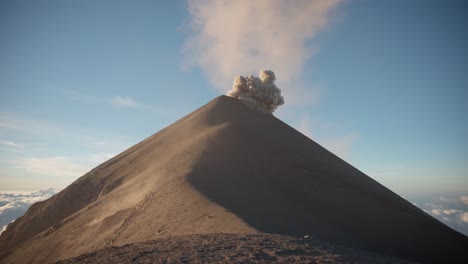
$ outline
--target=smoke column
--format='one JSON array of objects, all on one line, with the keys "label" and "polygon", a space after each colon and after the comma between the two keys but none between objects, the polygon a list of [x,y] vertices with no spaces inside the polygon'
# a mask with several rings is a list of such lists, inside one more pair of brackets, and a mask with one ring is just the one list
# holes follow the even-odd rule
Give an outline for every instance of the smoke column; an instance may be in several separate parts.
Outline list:
[{"label": "smoke column", "polygon": [[302,83],[302,76],[305,64],[318,52],[319,47],[311,41],[317,36],[319,32],[328,27],[333,19],[335,10],[343,0],[204,0],[187,0],[187,7],[190,17],[183,26],[188,34],[184,44],[184,67],[199,67],[215,88],[222,92],[231,85],[232,77],[240,73],[244,73],[248,75],[255,74],[258,70],[267,68],[274,69],[276,74],[282,78],[276,82],[283,89],[283,94],[287,99],[289,104],[295,104],[299,102],[312,102],[316,100],[317,92],[311,85]]}]

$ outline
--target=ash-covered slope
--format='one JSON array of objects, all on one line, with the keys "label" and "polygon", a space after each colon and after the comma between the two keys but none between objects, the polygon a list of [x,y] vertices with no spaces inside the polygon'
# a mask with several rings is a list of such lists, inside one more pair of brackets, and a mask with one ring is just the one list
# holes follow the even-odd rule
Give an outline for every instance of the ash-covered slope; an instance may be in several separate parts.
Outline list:
[{"label": "ash-covered slope", "polygon": [[271,115],[266,115],[248,107],[239,100],[221,96],[192,113],[99,166],[50,199],[32,206],[25,215],[16,221],[0,237],[0,261],[7,263],[48,262],[71,257],[106,247],[186,234],[231,233],[250,233],[263,232],[292,235],[313,234],[321,238],[377,252],[419,261],[458,260],[466,259],[467,238],[447,227]]},{"label": "ash-covered slope", "polygon": [[114,264],[127,263],[234,263],[238,264],[251,263],[325,263],[329,264],[338,263],[369,264],[415,264],[412,262],[374,253],[349,248],[320,241],[312,237],[292,237],[283,235],[259,233],[257,234],[210,234],[188,235],[172,237],[115,247],[110,247],[89,253],[73,258],[61,261],[56,264],[99,263],[110,263]]}]

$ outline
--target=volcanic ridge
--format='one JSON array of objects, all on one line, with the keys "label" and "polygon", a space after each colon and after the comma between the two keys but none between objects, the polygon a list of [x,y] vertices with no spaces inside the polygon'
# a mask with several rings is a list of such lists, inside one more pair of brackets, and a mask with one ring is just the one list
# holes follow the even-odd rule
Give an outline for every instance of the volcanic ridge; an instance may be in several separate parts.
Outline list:
[{"label": "volcanic ridge", "polygon": [[[179,241],[212,241],[225,237],[224,241],[247,238],[253,241],[287,241],[308,235],[345,246],[418,262],[450,262],[468,260],[468,238],[449,228],[275,117],[248,106],[248,102],[225,96],[220,96],[174,123],[93,169],[56,195],[45,201],[34,204],[25,215],[13,222],[0,237],[0,263],[48,263],[80,256],[98,255],[119,248],[123,250],[167,243]],[[259,240],[255,240],[255,236],[265,236]]]}]

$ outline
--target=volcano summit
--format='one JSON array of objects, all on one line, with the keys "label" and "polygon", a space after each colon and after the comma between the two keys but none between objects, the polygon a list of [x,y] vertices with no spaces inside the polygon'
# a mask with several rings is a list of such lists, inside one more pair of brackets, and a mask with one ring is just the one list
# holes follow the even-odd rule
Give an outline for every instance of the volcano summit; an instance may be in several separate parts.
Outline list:
[{"label": "volcano summit", "polygon": [[109,247],[191,235],[230,234],[260,234],[264,233],[293,236],[311,235],[327,241],[396,257],[422,262],[461,261],[467,258],[468,238],[446,226],[273,116],[250,108],[241,100],[221,95],[202,107],[95,168],[50,199],[33,205],[26,214],[12,223],[0,237],[0,263],[46,263],[69,258]]}]

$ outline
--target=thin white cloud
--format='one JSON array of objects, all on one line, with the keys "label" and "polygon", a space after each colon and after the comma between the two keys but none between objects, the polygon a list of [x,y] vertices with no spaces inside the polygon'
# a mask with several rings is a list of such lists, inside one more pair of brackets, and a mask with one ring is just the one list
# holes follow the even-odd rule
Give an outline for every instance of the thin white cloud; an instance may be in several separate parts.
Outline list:
[{"label": "thin white cloud", "polygon": [[[100,164],[114,157],[117,154],[109,152],[99,152],[91,154],[69,157],[64,156],[58,157],[34,157],[0,160],[0,180],[5,183],[0,183],[0,189],[2,185],[6,189],[10,190],[14,189],[19,190],[26,188],[40,188],[46,186],[60,187],[61,188],[68,185]],[[25,179],[30,179],[30,182],[25,182]]]},{"label": "thin white cloud", "polygon": [[125,108],[137,108],[149,110],[154,110],[153,108],[138,101],[134,99],[129,96],[122,96],[118,95],[110,97],[100,97],[92,95],[86,94],[73,90],[66,90],[64,96],[68,99],[79,102],[98,105],[110,105]]},{"label": "thin white cloud", "polygon": [[[114,156],[114,154],[122,151],[130,146],[130,139],[116,134],[76,126],[72,123],[62,124],[40,119],[34,119],[7,112],[0,112],[0,138],[1,142],[0,151],[21,152],[20,156],[3,153],[4,157],[0,157],[0,187],[11,189],[34,188],[49,186],[65,186],[94,167]],[[69,153],[79,150],[81,154],[84,150],[86,154],[73,155],[62,153],[43,156],[42,153],[51,149],[63,149],[64,145]],[[29,140],[27,146],[11,138],[24,138]],[[31,182],[25,179],[32,179]],[[41,179],[39,181],[33,179]]]},{"label": "thin white cloud", "polygon": [[116,96],[112,97],[110,101],[109,101],[111,105],[118,107],[124,108],[128,108],[139,109],[149,111],[153,113],[159,114],[164,112],[162,110],[150,105],[145,104],[134,99],[128,96]]},{"label": "thin white cloud", "polygon": [[73,177],[77,177],[82,175],[87,172],[90,168],[81,164],[75,162],[71,159],[66,157],[47,157],[45,158],[22,158],[11,161],[14,167],[24,170],[30,173],[47,176],[56,176]]},{"label": "thin white cloud", "polygon": [[31,158],[21,158],[5,161],[16,169],[23,170],[28,173],[42,176],[73,177],[78,177],[83,175],[94,167],[115,156],[117,153],[97,153],[79,157],[53,157]]},{"label": "thin white cloud", "polygon": [[111,104],[115,106],[122,107],[138,107],[142,105],[138,103],[135,100],[127,96],[116,96],[111,99]]},{"label": "thin white cloud", "polygon": [[310,41],[315,38],[320,31],[327,27],[330,21],[332,12],[342,0],[299,0],[295,1],[279,0],[239,0],[235,1],[223,0],[188,0],[188,8],[191,18],[188,23],[189,35],[185,43],[184,50],[187,56],[184,66],[195,66],[200,67],[206,76],[219,91],[225,91],[231,84],[234,77],[240,74],[255,74],[261,69],[269,69],[274,70],[278,78],[278,87],[282,88],[285,99],[289,104],[302,98],[312,101],[316,93],[297,84],[306,62],[318,51],[318,47],[310,45]]},{"label": "thin white cloud", "polygon": [[11,141],[0,141],[0,145],[2,145],[8,147],[20,149],[23,149],[24,147],[24,145],[22,144]]},{"label": "thin white cloud", "polygon": [[[95,130],[82,127],[78,127],[73,124],[66,124],[54,123],[47,120],[33,119],[5,112],[0,112],[0,134],[9,135],[11,136],[1,136],[4,137],[9,137],[15,135],[21,135],[21,137],[28,138],[36,142],[52,144],[57,144],[57,142],[82,142],[82,145],[100,149],[97,151],[112,151],[123,150],[129,146],[128,139],[124,138],[120,135]],[[17,142],[13,142],[19,145],[24,147],[24,145]]]},{"label": "thin white cloud", "polygon": [[20,153],[24,153],[24,145],[22,144],[11,141],[0,141],[0,146],[3,146],[5,150],[7,150],[11,152]]}]

